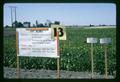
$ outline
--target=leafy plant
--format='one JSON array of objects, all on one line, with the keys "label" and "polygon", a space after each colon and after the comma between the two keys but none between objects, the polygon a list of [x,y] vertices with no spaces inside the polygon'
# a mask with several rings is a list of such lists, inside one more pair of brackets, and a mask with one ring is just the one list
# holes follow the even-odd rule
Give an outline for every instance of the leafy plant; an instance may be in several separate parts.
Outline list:
[{"label": "leafy plant", "polygon": [[[95,37],[99,38],[106,37],[111,37],[112,39],[112,44],[110,45],[108,45],[108,70],[109,74],[115,74],[113,73],[116,69],[115,70],[116,62],[116,29],[114,28],[109,28],[97,29],[93,29],[75,28],[67,28],[67,40],[63,41],[60,41],[60,69],[63,70],[80,71],[91,71],[91,67],[90,52],[90,44],[87,44],[86,42],[86,38],[89,37]],[[20,67],[25,69],[29,69],[33,68],[38,69],[47,69],[56,70],[57,68],[57,64],[56,59],[47,58],[25,57],[20,57]],[[16,46],[15,35],[15,31],[12,30],[12,34],[10,37],[11,32],[11,28],[9,32],[9,29],[8,29],[6,34],[4,35],[10,35],[8,36],[4,36],[4,66],[12,67],[16,67],[16,49],[15,44]],[[103,46],[98,43],[94,45],[94,70],[99,73],[103,74],[104,72],[104,50]],[[14,32],[14,36],[13,34]]]}]

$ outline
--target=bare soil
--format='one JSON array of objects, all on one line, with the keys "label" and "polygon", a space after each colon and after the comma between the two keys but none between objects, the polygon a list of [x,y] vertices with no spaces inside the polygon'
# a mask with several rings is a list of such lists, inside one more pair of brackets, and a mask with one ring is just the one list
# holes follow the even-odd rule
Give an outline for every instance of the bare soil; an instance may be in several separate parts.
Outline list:
[{"label": "bare soil", "polygon": [[[49,70],[41,69],[39,70],[33,69],[27,70],[29,69],[20,69],[20,79],[57,79],[57,70]],[[89,72],[78,72],[70,71],[60,70],[60,79],[91,79],[91,73]],[[17,68],[12,68],[4,67],[4,78],[12,79],[16,79],[17,78],[16,69]],[[101,75],[97,73],[94,73],[94,78],[92,79],[105,79],[105,75]],[[109,74],[108,79],[113,79],[116,77],[114,77],[110,75]]]}]

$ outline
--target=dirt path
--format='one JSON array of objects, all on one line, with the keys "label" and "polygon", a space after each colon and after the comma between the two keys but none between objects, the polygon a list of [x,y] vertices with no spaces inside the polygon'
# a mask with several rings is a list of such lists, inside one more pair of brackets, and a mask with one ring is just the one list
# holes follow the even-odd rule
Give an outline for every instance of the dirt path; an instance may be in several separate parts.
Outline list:
[{"label": "dirt path", "polygon": [[[20,78],[29,79],[56,79],[57,77],[57,73],[56,75],[57,71],[55,70],[48,70],[40,69],[42,70],[30,69],[32,70],[25,69],[21,69],[20,72]],[[89,72],[81,72],[67,71],[61,70],[60,73],[60,78],[63,79],[91,79],[91,73]],[[17,77],[16,74],[16,68],[12,68],[4,67],[4,78],[8,78],[15,79]],[[95,72],[94,78],[97,79],[104,79],[104,75],[100,75],[96,73]],[[113,76],[109,76],[108,80],[109,79],[113,79],[114,77]]]}]

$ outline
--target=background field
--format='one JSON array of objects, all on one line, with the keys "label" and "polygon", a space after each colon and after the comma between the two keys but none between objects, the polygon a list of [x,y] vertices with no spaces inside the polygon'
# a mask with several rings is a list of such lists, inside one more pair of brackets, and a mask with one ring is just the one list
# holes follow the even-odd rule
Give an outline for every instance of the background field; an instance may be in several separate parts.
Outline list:
[{"label": "background field", "polygon": [[[61,70],[76,71],[83,71],[81,72],[87,71],[91,71],[90,53],[90,44],[87,44],[86,42],[86,38],[89,37],[98,37],[96,38],[111,37],[112,39],[112,44],[110,45],[108,45],[108,69],[109,75],[114,75],[115,77],[115,73],[116,69],[115,70],[116,62],[116,28],[95,28],[91,29],[77,28],[68,28],[66,29],[67,33],[67,40],[63,41],[60,41],[60,68]],[[15,28],[9,29],[11,28],[5,28],[4,31],[4,66],[7,67],[11,67],[16,68],[16,49]],[[32,68],[39,69],[43,69],[56,70],[57,67],[56,63],[56,59],[46,58],[24,57],[20,57],[20,67],[26,69],[34,69]],[[98,43],[94,45],[94,71],[101,74],[104,74],[104,46],[103,46]]]}]

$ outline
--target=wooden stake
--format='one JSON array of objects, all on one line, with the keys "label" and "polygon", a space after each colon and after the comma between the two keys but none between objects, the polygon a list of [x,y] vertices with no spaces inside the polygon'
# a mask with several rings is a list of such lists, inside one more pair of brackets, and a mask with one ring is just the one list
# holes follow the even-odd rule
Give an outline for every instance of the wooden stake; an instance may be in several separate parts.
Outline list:
[{"label": "wooden stake", "polygon": [[59,62],[59,58],[57,58],[57,77],[59,80],[60,76],[60,70],[59,67],[60,69]]},{"label": "wooden stake", "polygon": [[20,73],[19,62],[19,56],[17,56],[17,76],[18,80],[20,77]]},{"label": "wooden stake", "polygon": [[[60,76],[60,64],[59,66],[60,62],[58,57],[57,59],[57,77],[59,80]],[[59,57],[59,32],[57,32],[57,54]]]},{"label": "wooden stake", "polygon": [[91,69],[92,79],[93,77],[94,68],[93,59],[93,43],[91,43]]},{"label": "wooden stake", "polygon": [[19,63],[19,58],[18,54],[19,54],[18,41],[18,32],[16,32],[16,50],[17,54],[16,52],[17,56],[16,54],[17,58],[16,61],[17,59],[17,78],[20,78],[20,74]]},{"label": "wooden stake", "polygon": [[108,69],[107,62],[107,47],[108,46],[104,45],[105,49],[105,56],[104,54],[105,58],[105,76],[106,80],[108,78],[107,69],[108,71],[107,67]]}]

